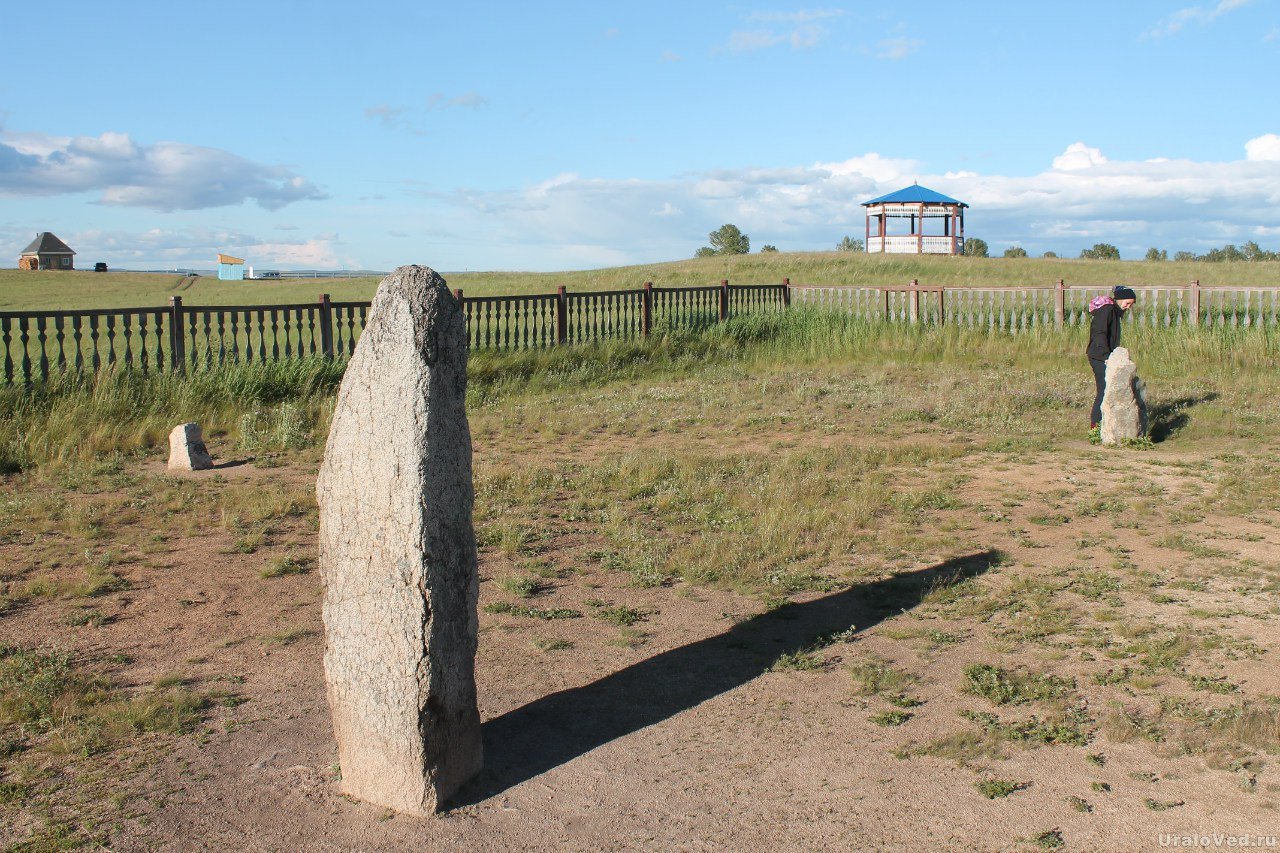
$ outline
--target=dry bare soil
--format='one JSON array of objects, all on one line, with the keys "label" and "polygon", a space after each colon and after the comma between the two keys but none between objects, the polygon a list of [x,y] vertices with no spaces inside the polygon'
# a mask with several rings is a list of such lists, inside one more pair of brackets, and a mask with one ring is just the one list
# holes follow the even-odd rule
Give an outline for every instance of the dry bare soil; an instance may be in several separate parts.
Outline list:
[{"label": "dry bare soil", "polygon": [[[90,470],[8,476],[0,494],[5,710],[0,841],[21,850],[99,843],[112,850],[726,850],[1156,850],[1160,835],[1280,833],[1280,629],[1280,455],[1249,440],[1180,441],[1201,417],[1218,423],[1250,413],[1204,394],[1164,409],[1166,440],[1151,449],[1101,449],[1072,434],[1084,385],[1020,410],[1025,390],[852,367],[761,372],[540,395],[474,409],[482,585],[478,674],[487,768],[448,811],[427,821],[342,797],[321,674],[320,583],[314,560],[316,449],[250,461],[211,437],[224,468],[183,479],[167,476],[158,457],[109,460]],[[23,717],[17,702],[53,697]]]}]

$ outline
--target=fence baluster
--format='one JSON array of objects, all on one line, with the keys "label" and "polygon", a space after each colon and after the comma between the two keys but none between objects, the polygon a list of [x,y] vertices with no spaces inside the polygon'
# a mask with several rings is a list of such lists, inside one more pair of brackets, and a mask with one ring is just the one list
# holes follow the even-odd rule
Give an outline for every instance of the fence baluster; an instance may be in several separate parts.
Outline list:
[{"label": "fence baluster", "polygon": [[66,358],[64,348],[64,315],[58,314],[53,316],[55,328],[55,338],[57,346],[57,366],[60,372],[65,371],[66,365]]},{"label": "fence baluster", "polygon": [[132,331],[130,315],[127,312],[120,315],[120,320],[121,332],[124,343],[123,363],[126,369],[131,369],[133,362],[133,355],[131,343],[132,339]]},{"label": "fence baluster", "polygon": [[32,380],[31,375],[31,362],[28,349],[29,339],[28,320],[25,316],[19,318],[19,322],[20,342],[22,355],[21,360],[21,369],[24,383],[30,384]]},{"label": "fence baluster", "polygon": [[149,370],[148,357],[146,335],[147,337],[147,313],[143,312],[138,315],[139,355],[141,370],[145,375]]},{"label": "fence baluster", "polygon": [[0,340],[3,344],[4,354],[4,372],[6,385],[12,384],[14,377],[14,361],[12,357],[10,346],[11,344],[11,321],[7,316],[0,319]]},{"label": "fence baluster", "polygon": [[[82,371],[83,367],[81,316],[77,314],[72,316],[72,333],[73,345],[75,353],[74,367],[77,372]],[[5,322],[7,330],[7,319]]]}]

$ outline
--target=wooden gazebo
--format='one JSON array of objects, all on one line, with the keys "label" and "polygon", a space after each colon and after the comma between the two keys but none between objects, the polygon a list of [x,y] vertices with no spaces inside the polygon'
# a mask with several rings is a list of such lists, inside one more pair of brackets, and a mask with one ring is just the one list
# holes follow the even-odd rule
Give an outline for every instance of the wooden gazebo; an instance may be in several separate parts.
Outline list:
[{"label": "wooden gazebo", "polygon": [[867,253],[889,253],[959,255],[963,254],[964,232],[964,210],[969,205],[917,184],[862,203],[866,210],[866,231],[865,248]]}]

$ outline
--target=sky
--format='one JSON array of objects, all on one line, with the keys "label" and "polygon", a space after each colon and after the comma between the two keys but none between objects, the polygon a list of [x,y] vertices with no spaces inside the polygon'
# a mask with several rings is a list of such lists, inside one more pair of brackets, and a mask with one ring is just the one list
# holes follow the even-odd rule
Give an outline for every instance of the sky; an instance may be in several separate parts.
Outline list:
[{"label": "sky", "polygon": [[1125,258],[1140,258],[1148,247],[1195,251],[1250,240],[1280,250],[1280,0],[1013,2],[600,2],[239,2],[44,2],[24,12],[31,29],[11,26],[0,56],[0,266],[12,267],[37,231],[52,231],[77,250],[77,265],[136,269],[211,268],[217,251],[240,255],[257,268],[379,269],[420,262],[442,271],[586,269],[689,258],[725,222],[782,251],[825,251],[865,230],[862,201],[916,182],[969,203],[965,234],[985,239],[994,255],[1011,246],[1069,256],[1100,241],[1117,245]]}]

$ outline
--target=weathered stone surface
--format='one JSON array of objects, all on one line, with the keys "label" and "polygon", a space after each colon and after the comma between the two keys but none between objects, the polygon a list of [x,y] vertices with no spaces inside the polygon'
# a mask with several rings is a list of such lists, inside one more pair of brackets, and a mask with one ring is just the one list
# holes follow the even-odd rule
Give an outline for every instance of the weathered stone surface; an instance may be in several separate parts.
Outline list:
[{"label": "weathered stone surface", "polygon": [[405,265],[381,281],[365,327],[342,381],[318,482],[320,567],[326,587],[323,608],[326,639],[324,666],[345,794],[403,812],[429,815],[481,768],[482,752],[474,673],[477,638],[477,554],[473,523],[472,447],[465,407],[466,375],[465,319],[441,276],[425,267]]},{"label": "weathered stone surface", "polygon": [[170,454],[167,467],[171,470],[206,470],[213,467],[213,462],[204,442],[200,426],[196,423],[187,423],[176,426],[171,432],[169,438]]},{"label": "weathered stone surface", "polygon": [[1147,431],[1147,410],[1144,383],[1136,376],[1136,367],[1126,348],[1117,347],[1106,360],[1105,389],[1102,403],[1101,442],[1108,445],[1145,436]]}]

